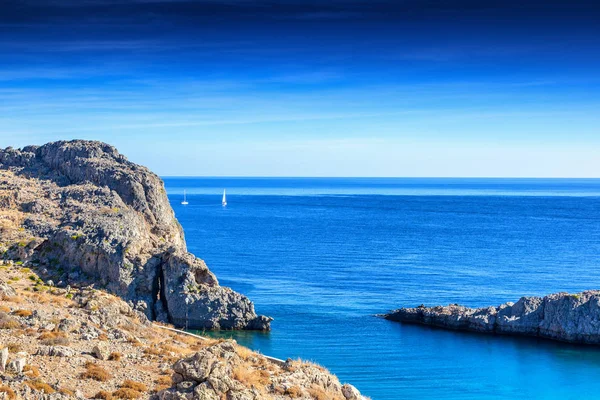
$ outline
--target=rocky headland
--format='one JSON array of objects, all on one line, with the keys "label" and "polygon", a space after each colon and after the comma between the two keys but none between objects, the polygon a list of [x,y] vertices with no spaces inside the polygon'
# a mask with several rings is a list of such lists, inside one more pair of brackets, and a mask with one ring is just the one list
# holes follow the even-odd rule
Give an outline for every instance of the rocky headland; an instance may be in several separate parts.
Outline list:
[{"label": "rocky headland", "polygon": [[31,269],[6,262],[0,268],[0,400],[133,399],[176,400],[265,400],[302,399],[325,400],[365,400],[355,387],[347,384],[342,385],[336,377],[318,365],[297,360],[278,361],[258,354],[230,340],[204,338],[172,330],[167,325],[150,322],[145,315],[114,295],[90,287],[57,288],[47,284]]},{"label": "rocky headland", "polygon": [[0,151],[0,252],[3,260],[11,260],[17,265],[30,267],[40,274],[42,279],[58,287],[92,285],[117,295],[151,319],[199,329],[234,329],[269,330],[271,318],[257,315],[252,302],[246,297],[226,287],[222,287],[203,261],[187,251],[183,232],[168,201],[162,180],[148,169],[130,162],[112,146],[94,141],[61,141],[39,146],[29,146],[22,149],[7,148]]},{"label": "rocky headland", "polygon": [[515,303],[509,302],[496,307],[470,308],[455,304],[445,306],[405,308],[401,308],[384,315],[386,319],[405,323],[429,325],[441,328],[485,333],[530,336],[573,343],[599,345],[600,341],[600,291],[586,291],[578,294],[560,293],[553,294],[543,297],[523,297]]}]

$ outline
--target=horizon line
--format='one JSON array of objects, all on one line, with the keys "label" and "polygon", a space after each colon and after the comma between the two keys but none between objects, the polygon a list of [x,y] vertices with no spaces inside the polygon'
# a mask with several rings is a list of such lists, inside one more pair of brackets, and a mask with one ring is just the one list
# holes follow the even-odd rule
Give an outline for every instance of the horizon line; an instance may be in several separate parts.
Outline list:
[{"label": "horizon line", "polygon": [[479,177],[467,176],[278,176],[246,175],[165,175],[157,174],[162,178],[181,178],[226,179],[470,179],[474,180],[493,179],[535,180],[547,179],[560,180],[600,180],[600,176],[596,177],[536,177],[522,177],[500,176]]}]

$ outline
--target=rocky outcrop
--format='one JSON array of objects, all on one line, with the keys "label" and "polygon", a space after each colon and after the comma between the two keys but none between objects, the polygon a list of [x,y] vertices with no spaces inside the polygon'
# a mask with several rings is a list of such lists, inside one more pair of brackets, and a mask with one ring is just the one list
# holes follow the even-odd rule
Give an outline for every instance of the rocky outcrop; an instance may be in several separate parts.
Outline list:
[{"label": "rocky outcrop", "polygon": [[223,399],[252,400],[324,399],[335,400],[365,400],[359,391],[350,384],[342,385],[336,377],[320,366],[298,360],[284,361],[261,355],[230,340],[214,339],[179,331],[170,326],[153,323],[121,299],[102,290],[78,287],[60,288],[39,284],[35,272],[16,265],[0,265],[0,272],[14,296],[0,297],[0,399],[54,400],[81,399],[137,399],[218,400]]},{"label": "rocky outcrop", "polygon": [[559,293],[541,297],[523,297],[515,303],[506,303],[497,307],[470,308],[455,304],[446,306],[403,308],[391,312],[383,316],[388,320],[427,325],[448,329],[462,330],[487,333],[532,336],[574,343],[589,344],[600,344],[600,291],[586,291],[578,294]]},{"label": "rocky outcrop", "polygon": [[337,378],[324,369],[313,364],[288,359],[281,367],[273,365],[261,355],[241,351],[233,341],[226,341],[212,346],[176,362],[173,367],[173,386],[156,394],[152,400],[167,400],[242,399],[252,400],[301,398],[343,400],[361,400],[365,399],[356,388],[348,384],[341,385]]},{"label": "rocky outcrop", "polygon": [[162,180],[146,168],[130,162],[114,148],[104,143],[87,141],[61,141],[40,146],[29,146],[19,150],[11,147],[0,151],[0,251],[5,251],[3,257],[30,266],[36,266],[43,278],[59,286],[92,284],[118,295],[151,318],[199,329],[245,329],[268,330],[271,319],[256,315],[252,302],[244,296],[220,285],[204,262],[187,251],[183,232],[168,201]]}]

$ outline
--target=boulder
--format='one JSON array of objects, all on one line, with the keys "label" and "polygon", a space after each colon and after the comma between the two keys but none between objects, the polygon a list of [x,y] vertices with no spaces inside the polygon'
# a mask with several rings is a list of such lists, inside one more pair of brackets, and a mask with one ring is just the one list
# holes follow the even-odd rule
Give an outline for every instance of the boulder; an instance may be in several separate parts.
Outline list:
[{"label": "boulder", "polygon": [[97,359],[102,360],[108,360],[110,356],[110,351],[108,345],[105,343],[100,342],[93,347],[92,352],[92,353]]}]

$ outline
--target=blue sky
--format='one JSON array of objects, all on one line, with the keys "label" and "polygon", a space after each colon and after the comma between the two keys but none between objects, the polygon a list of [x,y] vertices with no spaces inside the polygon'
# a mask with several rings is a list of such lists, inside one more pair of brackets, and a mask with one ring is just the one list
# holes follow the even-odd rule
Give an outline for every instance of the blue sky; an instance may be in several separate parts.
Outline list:
[{"label": "blue sky", "polygon": [[8,0],[0,5],[0,145],[17,147],[62,139],[95,139],[111,143],[132,160],[146,165],[162,175],[297,176],[519,176],[600,177],[600,7],[589,2],[531,1],[524,5],[514,1],[426,1],[358,0],[302,1],[198,0]]}]

